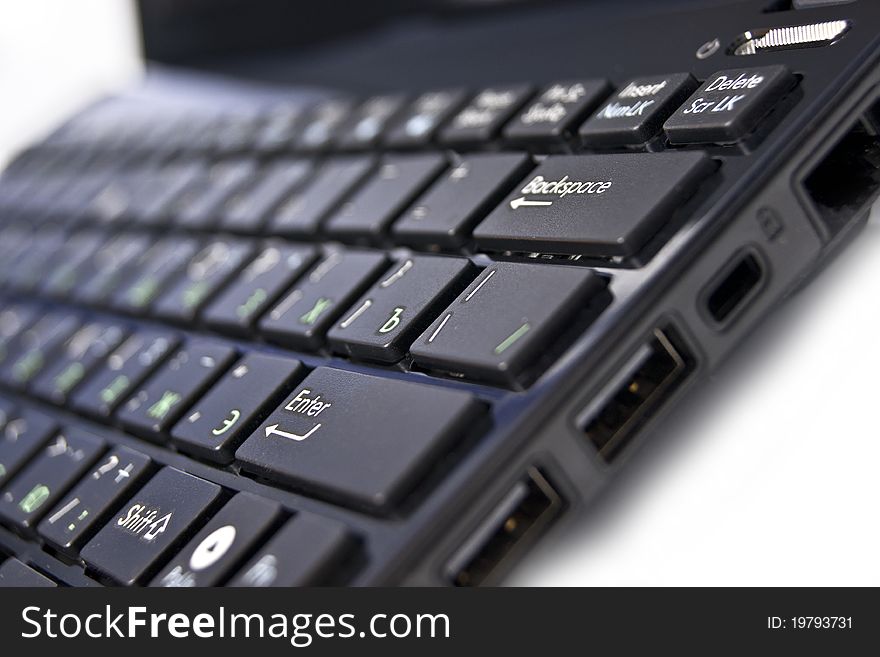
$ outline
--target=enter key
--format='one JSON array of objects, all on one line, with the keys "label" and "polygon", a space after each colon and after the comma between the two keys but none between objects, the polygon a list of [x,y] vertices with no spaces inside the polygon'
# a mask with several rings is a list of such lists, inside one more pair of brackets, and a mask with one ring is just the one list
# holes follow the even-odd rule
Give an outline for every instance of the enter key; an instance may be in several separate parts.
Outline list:
[{"label": "enter key", "polygon": [[320,366],[288,394],[284,401],[238,449],[236,458],[244,470],[322,497],[378,513],[386,513],[401,502],[454,445],[479,426],[486,407],[470,394],[442,387],[367,375]]}]

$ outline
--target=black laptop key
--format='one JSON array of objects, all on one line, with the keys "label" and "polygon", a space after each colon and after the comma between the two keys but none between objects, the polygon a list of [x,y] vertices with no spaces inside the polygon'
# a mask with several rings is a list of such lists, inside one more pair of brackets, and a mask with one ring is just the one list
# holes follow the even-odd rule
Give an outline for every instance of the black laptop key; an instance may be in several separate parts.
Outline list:
[{"label": "black laptop key", "polygon": [[57,231],[47,232],[37,235],[22,252],[17,255],[7,267],[6,278],[5,282],[8,287],[20,293],[27,293],[36,289],[45,279],[47,265],[56,261],[56,256],[62,252],[66,242],[66,236]]},{"label": "black laptop key", "polygon": [[253,140],[253,145],[256,150],[264,152],[274,152],[283,150],[292,144],[298,128],[305,114],[305,108],[299,105],[286,103],[271,108],[263,118],[262,125]]},{"label": "black laptop key", "polygon": [[160,568],[166,556],[191,535],[197,531],[202,520],[219,502],[222,490],[219,486],[167,466],[161,470],[119,509],[81,552],[82,559],[91,567],[121,584],[130,585],[144,582]]},{"label": "black laptop key", "polygon": [[302,236],[314,236],[318,231],[323,220],[340,205],[350,194],[375,169],[376,161],[371,155],[362,157],[340,157],[328,161],[313,173],[311,179],[284,198],[276,209],[270,221],[269,232],[273,235]]},{"label": "black laptop key", "polygon": [[35,306],[17,303],[8,305],[0,311],[0,367],[17,354],[17,345],[23,344],[25,339],[23,335],[25,331],[40,315],[39,309]]},{"label": "black laptop key", "polygon": [[469,236],[472,229],[533,166],[531,158],[521,154],[476,154],[467,157],[452,168],[421,196],[417,199],[401,218],[394,223],[392,230],[395,240],[406,244],[457,247],[462,245]]},{"label": "black laptop key", "polygon": [[55,582],[17,559],[11,558],[0,564],[0,588],[48,588],[58,586]]},{"label": "black laptop key", "polygon": [[72,485],[84,474],[104,449],[104,442],[98,437],[80,430],[64,430],[55,436],[30,463],[23,468],[0,493],[0,516],[22,527],[34,527],[39,520]]},{"label": "black laptop key", "polygon": [[608,258],[633,256],[665,225],[674,211],[693,194],[699,183],[715,169],[715,164],[704,152],[678,152],[563,156],[548,156],[473,232],[478,247],[490,250],[581,255]]},{"label": "black laptop key", "polygon": [[211,341],[192,339],[174,354],[121,406],[116,415],[119,420],[134,432],[155,438],[160,434],[165,433],[202,394],[229,366],[235,358],[235,350]]},{"label": "black laptop key", "polygon": [[38,526],[39,534],[62,551],[72,554],[100,528],[111,512],[141,484],[148,473],[151,463],[147,456],[126,447],[118,447],[111,450],[95,463],[90,472],[48,512]]},{"label": "black laptop key", "polygon": [[387,265],[387,256],[383,253],[370,251],[348,250],[331,250],[264,316],[259,325],[261,331],[274,341],[297,348],[316,349],[321,345],[327,331],[339,317],[366,289],[373,281],[379,277]]},{"label": "black laptop key", "polygon": [[388,131],[383,141],[384,144],[393,147],[422,147],[428,145],[433,139],[438,129],[458,111],[467,100],[468,94],[461,88],[426,92],[418,96],[401,113]]},{"label": "black laptop key", "polygon": [[222,207],[232,196],[240,191],[253,177],[257,170],[256,163],[251,160],[229,160],[219,162],[211,167],[207,176],[200,185],[193,185],[176,199],[169,211],[171,222],[188,228],[205,229],[213,227],[218,221],[222,213]]},{"label": "black laptop key", "polygon": [[407,495],[433,466],[477,423],[485,409],[477,400],[467,393],[431,386],[321,367],[311,373],[238,449],[236,458],[244,469],[260,476],[375,512],[387,512]]},{"label": "black laptop key", "polygon": [[137,259],[150,248],[151,240],[146,236],[123,233],[113,237],[103,244],[86,264],[79,283],[73,290],[73,296],[82,303],[93,305],[103,305],[114,292],[133,274]]},{"label": "black laptop key", "polygon": [[26,409],[9,413],[8,409],[3,409],[6,420],[0,435],[0,485],[10,479],[27,463],[35,456],[44,445],[54,434],[57,428],[55,420],[40,412]]},{"label": "black laptop key", "polygon": [[136,313],[146,312],[171,279],[186,266],[198,250],[199,246],[195,240],[177,237],[159,240],[135,262],[135,270],[125,283],[117,289],[112,298],[112,305],[119,310]]},{"label": "black laptop key", "polygon": [[203,311],[202,317],[205,322],[220,330],[240,334],[247,334],[257,320],[297,278],[301,276],[318,256],[315,247],[277,242],[266,245],[262,252],[235,277]]},{"label": "black laptop key", "polygon": [[115,172],[106,168],[92,168],[89,172],[79,175],[72,179],[60,197],[56,198],[52,212],[53,217],[62,223],[73,225],[87,221],[89,205],[99,191],[105,187],[108,181],[114,177]]},{"label": "black laptop key", "polygon": [[86,271],[86,266],[92,259],[101,245],[105,240],[105,236],[95,233],[81,233],[71,237],[66,247],[56,255],[54,263],[47,263],[48,272],[40,287],[40,294],[47,296],[64,298],[69,297],[70,293],[81,280]]},{"label": "black laptop key", "polygon": [[249,188],[241,191],[227,200],[222,210],[222,228],[237,232],[254,233],[260,231],[270,214],[282,201],[292,188],[295,188],[306,180],[312,171],[311,164],[303,160],[278,161],[259,174]]},{"label": "black laptop key", "polygon": [[132,173],[131,184],[127,190],[125,206],[122,214],[126,220],[134,222],[140,221],[140,215],[145,204],[150,204],[155,197],[167,188],[169,180],[165,166],[157,165],[139,168]]},{"label": "black laptop key", "polygon": [[144,225],[157,225],[167,223],[171,218],[169,210],[177,200],[191,188],[207,178],[207,166],[202,162],[196,161],[173,163],[163,167],[156,175],[155,184],[151,185],[148,190],[141,190],[132,201],[129,211],[136,223]]},{"label": "black laptop key", "polygon": [[198,315],[200,310],[217,292],[247,261],[253,253],[253,247],[249,242],[224,240],[212,240],[195,254],[182,271],[166,285],[165,289],[153,307],[153,313],[165,319],[180,322],[192,322]]},{"label": "black laptop key", "polygon": [[355,150],[368,148],[376,145],[381,139],[388,125],[398,114],[406,104],[406,97],[401,94],[371,96],[358,107],[354,110],[345,125],[341,127],[334,142],[338,148],[345,150]]},{"label": "black laptop key", "polygon": [[553,83],[544,88],[535,100],[525,105],[507,125],[503,133],[505,139],[510,142],[520,144],[552,144],[564,141],[571,137],[585,117],[606,97],[610,90],[610,86],[606,80],[591,79],[562,81]]},{"label": "black laptop key", "polygon": [[239,153],[248,150],[261,127],[261,118],[258,113],[249,110],[243,112],[226,115],[219,119],[211,133],[213,137],[212,146],[217,153],[226,155]]},{"label": "black laptop key", "polygon": [[185,185],[178,189],[169,197],[165,199],[162,205],[151,214],[152,218],[149,222],[139,219],[140,224],[151,226],[161,226],[179,223],[181,217],[191,205],[198,204],[201,197],[209,192],[213,181],[227,170],[223,162],[200,162],[197,167],[193,167],[190,171]]},{"label": "black laptop key", "polygon": [[393,364],[403,358],[409,346],[431,321],[448,305],[476,274],[477,270],[467,259],[437,256],[414,256],[404,260],[393,267],[345,313],[328,334],[328,342],[335,351],[355,358]]},{"label": "black laptop key", "polygon": [[77,409],[95,416],[106,418],[112,414],[123,400],[152,372],[161,364],[176,347],[179,341],[177,337],[167,332],[152,330],[141,330],[130,336],[101,363],[92,374],[71,396],[71,405]]},{"label": "black laptop key", "polygon": [[797,82],[797,78],[783,65],[745,68],[720,71],[713,74],[698,88],[664,124],[664,131],[672,144],[702,143],[731,143],[742,139],[755,130],[761,121]]},{"label": "black laptop key", "polygon": [[294,149],[310,152],[326,149],[331,145],[338,131],[347,119],[352,108],[352,103],[344,99],[329,99],[318,103],[308,111],[299,130],[294,142]]},{"label": "black laptop key", "polygon": [[65,404],[69,394],[82,382],[95,366],[122,342],[126,332],[121,325],[102,322],[89,322],[80,328],[68,338],[62,346],[61,351],[34,379],[30,389],[33,394],[46,398],[59,405]]},{"label": "black laptop key", "polygon": [[446,158],[438,154],[388,156],[381,164],[375,174],[326,221],[325,228],[330,235],[367,238],[377,238],[387,230],[390,225],[423,190],[436,179],[447,165]]},{"label": "black laptop key", "polygon": [[251,554],[260,544],[265,535],[269,532],[281,513],[280,505],[248,493],[238,493],[218,511],[216,515],[208,522],[152,581],[150,586],[167,587],[202,587],[219,585],[234,572],[234,568]]},{"label": "black laptop key", "polygon": [[8,359],[0,371],[0,378],[9,385],[19,388],[25,388],[46,368],[55,354],[80,326],[80,317],[59,311],[48,313],[23,332],[22,339],[17,345],[20,350],[17,357],[14,355]]},{"label": "black laptop key", "polygon": [[227,585],[234,587],[288,587],[317,586],[332,583],[335,572],[351,555],[356,547],[356,542],[352,534],[340,523],[307,512],[300,512],[277,532],[272,538],[241,570]]},{"label": "black laptop key", "polygon": [[192,406],[172,430],[172,436],[182,449],[216,462],[225,463],[231,462],[235,450],[261,420],[288,391],[293,381],[301,377],[303,367],[298,361],[278,356],[252,352],[236,363],[206,395]]},{"label": "black laptop key", "polygon": [[628,81],[578,130],[583,145],[594,147],[610,147],[642,144],[652,138],[661,130],[663,123],[697,87],[697,81],[688,73],[635,78]]},{"label": "black laptop key", "polygon": [[163,150],[167,152],[177,152],[184,155],[201,155],[214,148],[216,141],[216,132],[221,126],[223,119],[218,113],[212,112],[205,115],[201,115],[193,113],[181,114],[172,119],[173,125],[169,126],[161,142]]},{"label": "black laptop key", "polygon": [[532,86],[523,84],[488,88],[481,91],[449,121],[448,125],[440,131],[439,139],[442,143],[455,146],[469,146],[483,144],[495,138],[503,125],[508,121],[533,93]]},{"label": "black laptop key", "polygon": [[427,368],[507,384],[514,383],[530,366],[534,365],[564,332],[578,322],[580,316],[605,286],[604,280],[586,268],[512,263],[496,263],[487,268],[422,334],[410,348],[415,364]]},{"label": "black laptop key", "polygon": [[84,218],[90,202],[112,177],[113,173],[107,170],[91,169],[87,171],[78,171],[72,166],[70,172],[77,171],[69,178],[62,191],[51,200],[48,220],[58,222],[59,224],[71,226],[82,222]]},{"label": "black laptop key", "polygon": [[137,177],[133,172],[120,174],[110,179],[96,191],[84,213],[87,219],[100,225],[105,228],[122,221],[127,214],[130,205],[135,192],[135,187],[137,183]]},{"label": "black laptop key", "polygon": [[[3,239],[0,243],[0,289],[10,286],[15,269],[15,261],[25,253],[29,251],[36,238],[33,230],[19,226],[2,229]],[[0,212],[4,213],[7,217],[7,221],[14,221],[13,214],[13,210],[0,208]]]}]

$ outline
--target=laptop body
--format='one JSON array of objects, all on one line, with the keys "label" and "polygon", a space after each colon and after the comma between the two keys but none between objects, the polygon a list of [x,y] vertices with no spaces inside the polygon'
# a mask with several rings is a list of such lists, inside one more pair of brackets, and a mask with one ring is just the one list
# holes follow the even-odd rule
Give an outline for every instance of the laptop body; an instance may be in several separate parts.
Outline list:
[{"label": "laptop body", "polygon": [[[70,336],[45,338],[59,356],[87,320],[118,326],[121,334],[170,329],[183,340],[180,355],[193,340],[218,340],[224,350],[202,354],[225,364],[169,412],[173,421],[150,422],[172,399],[148,384],[166,370],[152,372],[105,417],[75,403],[97,372],[90,372],[62,402],[35,387],[37,372],[21,383],[9,363],[11,414],[40,409],[58,424],[99,436],[92,463],[123,446],[149,459],[142,485],[119,496],[70,549],[44,525],[67,505],[79,478],[72,474],[46,506],[24,513],[39,452],[9,476],[13,510],[4,516],[8,554],[66,583],[178,583],[200,545],[214,545],[214,533],[200,534],[240,493],[267,501],[274,510],[244,553],[215,582],[240,584],[267,570],[260,551],[298,522],[315,520],[327,535],[326,560],[303,581],[339,584],[481,584],[498,582],[538,539],[565,531],[679,402],[710,376],[762,318],[856,234],[878,189],[876,32],[872,6],[860,2],[801,8],[751,3],[604,18],[598,6],[517,7],[463,18],[456,12],[402,17],[403,24],[314,49],[307,56],[207,65],[212,74],[160,74],[129,96],[104,102],[11,165],[22,187],[44,169],[64,181],[71,152],[91,149],[137,177],[143,165],[255,160],[237,185],[252,192],[275,163],[304,160],[323,168],[368,152],[381,160],[308,230],[280,228],[281,197],[256,221],[234,219],[231,193],[203,224],[180,225],[174,211],[154,225],[126,207],[110,220],[89,194],[75,222],[50,203],[20,210],[17,225],[38,217],[61,249],[68,236],[104,239],[129,231],[148,242],[163,231],[230,249],[241,241],[258,250],[269,239],[321,250],[245,331],[207,316],[255,256],[248,251],[192,316],[176,314],[157,294],[147,310],[112,302],[84,303],[75,295],[14,279],[8,287],[11,303],[39,302],[35,314],[71,309]],[[427,92],[467,88],[430,140],[414,143],[385,136],[367,147],[342,146],[337,135],[318,148],[296,141],[309,130],[308,118],[278,145],[261,151],[254,140],[280,106],[313,107],[344,92],[354,107],[377,95],[403,94],[411,104]],[[292,373],[254,406],[247,428],[221,459],[180,428],[251,353],[285,360]],[[120,548],[101,549],[110,536],[124,545],[151,481],[169,471],[170,487],[197,477],[207,499],[172,547],[147,556],[131,571],[114,562]],[[447,281],[392,353],[374,334],[395,331],[425,287],[406,303],[393,299],[369,335],[347,336],[419,262],[460,265],[436,278]],[[290,323],[317,323],[333,294],[318,293],[307,308],[273,326],[272,313],[287,299],[311,293],[299,284],[354,253],[370,270],[317,334],[290,333]],[[431,208],[458,200],[442,192],[476,162],[511,154],[522,156],[454,226],[431,227]],[[419,169],[424,181],[371,225],[364,227],[383,168],[389,176]],[[153,115],[169,122],[183,114],[205,132],[207,144],[186,144],[187,131],[141,140]],[[596,97],[560,135],[529,135],[533,126],[550,127],[557,102]],[[472,131],[504,95],[517,107],[485,136]],[[248,70],[275,83],[270,86],[215,77]],[[250,123],[240,144],[211,138]],[[114,145],[114,130],[130,121],[142,128]],[[316,181],[309,172],[289,187],[305,190]],[[142,392],[159,397],[125,411]],[[325,460],[325,442],[338,445],[339,457]],[[58,444],[55,430],[43,437],[47,450]],[[412,435],[423,441],[414,452],[403,449]],[[347,405],[357,411],[323,423]],[[374,390],[375,405],[354,391]],[[199,126],[202,115],[219,124]]]}]

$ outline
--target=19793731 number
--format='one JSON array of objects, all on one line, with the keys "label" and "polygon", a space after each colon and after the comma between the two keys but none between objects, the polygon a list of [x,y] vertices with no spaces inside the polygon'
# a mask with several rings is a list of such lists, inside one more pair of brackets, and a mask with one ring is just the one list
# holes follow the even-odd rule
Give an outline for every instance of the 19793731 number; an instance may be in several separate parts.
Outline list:
[{"label": "19793731 number", "polygon": [[796,616],[785,618],[770,615],[767,619],[767,629],[852,629],[852,617],[836,616]]}]

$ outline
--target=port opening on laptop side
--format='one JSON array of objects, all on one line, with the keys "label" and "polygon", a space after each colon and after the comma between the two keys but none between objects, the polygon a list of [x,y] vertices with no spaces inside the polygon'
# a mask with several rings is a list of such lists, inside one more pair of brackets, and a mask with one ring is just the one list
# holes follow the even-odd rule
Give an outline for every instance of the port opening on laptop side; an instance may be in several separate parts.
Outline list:
[{"label": "port opening on laptop side", "polygon": [[766,268],[754,247],[739,252],[729,261],[712,280],[700,297],[698,302],[713,326],[721,328],[729,324],[748,306],[748,302],[757,296],[766,278]]},{"label": "port opening on laptop side", "polygon": [[524,554],[561,514],[565,507],[564,499],[542,470],[535,466],[530,466],[522,478],[516,481],[490,513],[486,515],[448,562],[445,568],[445,579],[455,586],[464,587],[495,583]]},{"label": "port opening on laptop side", "polygon": [[685,345],[680,333],[669,323],[654,329],[616,373],[576,417],[576,425],[604,462],[611,463],[646,423],[659,413],[674,393],[695,368],[695,360]]},{"label": "port opening on laptop side", "polygon": [[880,91],[875,88],[873,101],[853,121],[849,128],[841,134],[804,178],[802,186],[806,196],[819,218],[832,236],[836,234],[854,218],[866,213],[880,192]]}]

